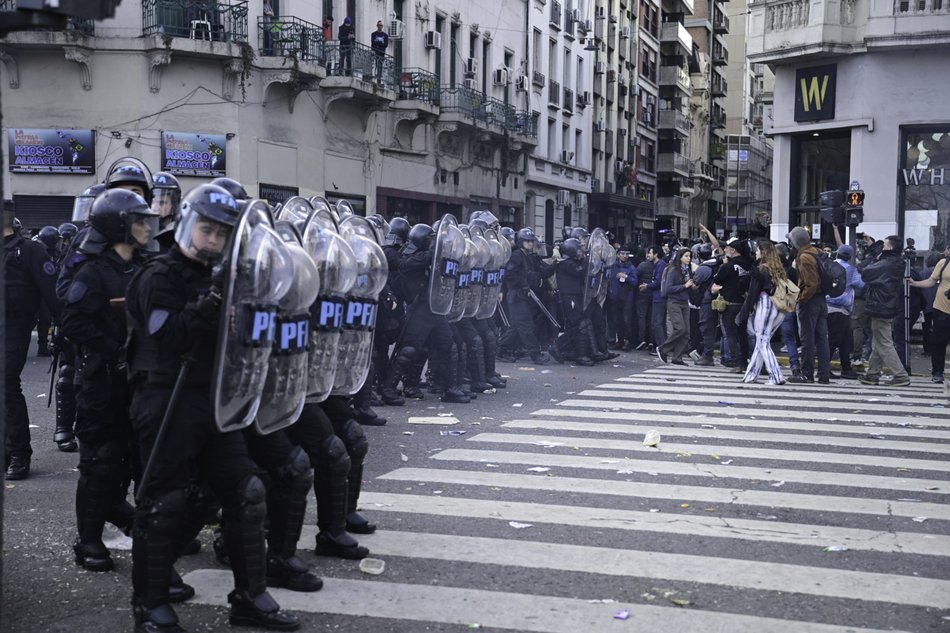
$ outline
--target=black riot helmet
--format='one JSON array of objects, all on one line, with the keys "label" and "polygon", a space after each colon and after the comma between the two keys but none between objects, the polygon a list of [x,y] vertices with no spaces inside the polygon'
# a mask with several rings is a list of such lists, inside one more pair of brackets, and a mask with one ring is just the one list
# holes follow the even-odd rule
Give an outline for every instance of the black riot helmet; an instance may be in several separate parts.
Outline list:
[{"label": "black riot helmet", "polygon": [[61,244],[62,238],[61,234],[57,228],[52,226],[44,226],[37,234],[37,241],[43,244],[45,248],[49,251],[57,250]]},{"label": "black riot helmet", "polygon": [[515,245],[531,252],[536,247],[537,237],[532,228],[522,228],[516,233],[515,240]]},{"label": "black riot helmet", "polygon": [[151,250],[156,246],[154,239],[158,232],[158,215],[154,213],[144,199],[136,193],[122,188],[104,191],[94,201],[88,222],[92,228],[80,247],[84,252],[95,254],[102,253],[111,244],[126,243]]},{"label": "black riot helmet", "polygon": [[566,240],[565,241],[571,237],[573,229],[573,227],[567,226],[565,225],[562,229],[562,240]]},{"label": "black riot helmet", "polygon": [[405,218],[399,217],[394,217],[389,223],[389,231],[385,238],[385,243],[388,245],[400,246],[406,243],[409,237],[411,227],[409,223]]},{"label": "black riot helmet", "polygon": [[581,227],[574,227],[570,233],[570,237],[575,238],[583,242],[584,239],[589,238],[590,234],[585,228]]},{"label": "black riot helmet", "polygon": [[173,222],[177,221],[180,211],[180,205],[182,192],[179,181],[175,176],[167,172],[157,172],[153,175],[152,200],[152,208],[160,217],[161,228],[165,228]]},{"label": "black riot helmet", "polygon": [[202,184],[189,191],[183,198],[181,208],[181,219],[176,228],[175,240],[180,250],[190,258],[210,264],[219,261],[223,255],[233,228],[237,223],[240,214],[238,202],[226,188],[213,184]]},{"label": "black riot helmet", "polygon": [[471,213],[469,220],[469,224],[473,226],[479,225],[485,228],[498,228],[499,224],[498,218],[489,210],[476,210]]},{"label": "black riot helmet", "polygon": [[119,188],[128,188],[135,187],[143,192],[141,196],[149,204],[151,204],[152,194],[152,185],[150,175],[138,165],[132,164],[121,164],[111,170],[106,179],[105,188],[108,190]]},{"label": "black riot helmet", "polygon": [[574,259],[579,257],[583,253],[581,241],[576,238],[568,238],[561,244],[560,253],[565,259]]},{"label": "black riot helmet", "polygon": [[64,244],[69,244],[78,232],[78,228],[75,224],[66,222],[60,225],[58,229]]},{"label": "black riot helmet", "polygon": [[97,183],[86,189],[75,198],[73,208],[71,222],[86,225],[94,199],[106,189],[105,184]]},{"label": "black riot helmet", "polygon": [[246,200],[250,197],[242,184],[234,179],[224,177],[220,177],[211,181],[210,185],[215,185],[224,188],[235,200],[240,201]]},{"label": "black riot helmet", "polygon": [[501,227],[499,232],[502,237],[508,241],[509,245],[513,247],[515,243],[515,231],[510,227]]},{"label": "black riot helmet", "polygon": [[409,254],[425,251],[429,249],[436,234],[432,227],[427,224],[421,223],[413,226],[409,232],[407,242],[404,247],[404,253]]}]

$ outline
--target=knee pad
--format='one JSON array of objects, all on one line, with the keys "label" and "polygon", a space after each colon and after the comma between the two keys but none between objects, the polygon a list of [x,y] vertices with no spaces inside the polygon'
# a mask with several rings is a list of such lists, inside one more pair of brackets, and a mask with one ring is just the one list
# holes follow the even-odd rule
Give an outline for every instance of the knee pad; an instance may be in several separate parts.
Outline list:
[{"label": "knee pad", "polygon": [[345,476],[349,472],[351,465],[350,457],[345,444],[338,436],[334,435],[325,440],[321,448],[321,458],[318,464],[322,473],[326,473],[330,475]]},{"label": "knee pad", "polygon": [[127,469],[128,459],[128,448],[120,442],[110,441],[93,448],[93,450],[80,456],[79,471],[86,476],[94,476],[120,478]]},{"label": "knee pad", "polygon": [[239,505],[238,514],[239,519],[248,523],[262,523],[266,513],[266,488],[262,480],[255,475],[249,475],[239,485],[237,491],[237,497]]},{"label": "knee pad", "polygon": [[186,495],[184,490],[175,490],[157,494],[136,507],[137,521],[145,521],[138,525],[146,531],[151,527],[164,530],[175,529],[184,515],[186,508]]},{"label": "knee pad", "polygon": [[411,363],[419,356],[419,349],[411,346],[407,346],[399,349],[398,353],[396,355],[395,360],[396,362]]},{"label": "knee pad", "polygon": [[62,385],[67,385],[72,388],[75,377],[75,368],[70,365],[61,365],[59,369],[59,376],[57,380],[57,386]]},{"label": "knee pad", "polygon": [[368,440],[360,425],[356,421],[351,419],[346,421],[343,426],[342,440],[352,461],[357,461],[362,462],[368,452],[369,446]]},{"label": "knee pad", "polygon": [[306,493],[312,484],[313,480],[313,471],[310,460],[306,453],[301,447],[297,446],[293,450],[288,457],[288,461],[284,466],[280,468],[276,474],[276,478],[288,483],[292,491]]}]

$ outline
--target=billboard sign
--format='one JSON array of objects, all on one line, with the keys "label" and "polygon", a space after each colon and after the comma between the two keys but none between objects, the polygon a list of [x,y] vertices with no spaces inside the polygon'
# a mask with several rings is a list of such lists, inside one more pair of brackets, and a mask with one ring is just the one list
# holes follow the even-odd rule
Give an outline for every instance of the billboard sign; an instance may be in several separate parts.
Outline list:
[{"label": "billboard sign", "polygon": [[95,131],[87,129],[43,129],[9,128],[8,132],[9,154],[9,171],[16,173],[59,174],[95,174]]},{"label": "billboard sign", "polygon": [[222,134],[187,133],[163,131],[161,139],[161,170],[177,175],[215,178],[226,176],[226,137]]}]

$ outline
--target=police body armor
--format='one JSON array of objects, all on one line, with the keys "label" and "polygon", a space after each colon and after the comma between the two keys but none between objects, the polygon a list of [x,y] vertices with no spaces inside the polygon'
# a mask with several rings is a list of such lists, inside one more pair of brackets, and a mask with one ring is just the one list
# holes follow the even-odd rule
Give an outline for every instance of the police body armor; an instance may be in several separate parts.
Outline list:
[{"label": "police body armor", "polygon": [[278,222],[277,231],[283,240],[292,268],[293,279],[290,289],[279,302],[274,329],[274,340],[271,349],[263,395],[255,422],[258,431],[265,434],[284,428],[294,423],[301,415],[306,399],[309,383],[309,357],[312,343],[311,338],[310,310],[319,292],[319,280],[316,265],[307,251],[303,249],[298,232],[290,222]]},{"label": "police body armor", "polygon": [[492,258],[491,246],[484,236],[484,230],[479,226],[472,226],[470,230],[470,236],[475,248],[475,252],[471,272],[471,288],[469,292],[463,318],[470,318],[476,316],[486,293],[486,268],[490,265]]},{"label": "police body armor", "polygon": [[388,276],[388,266],[384,251],[377,241],[376,231],[365,217],[349,215],[341,219],[339,231],[354,253],[357,270],[355,280],[347,292],[332,395],[355,395],[364,384],[369,372],[372,360],[373,338],[377,316],[379,294],[385,286]]},{"label": "police body armor", "polygon": [[429,284],[429,305],[432,313],[438,315],[448,315],[451,311],[458,279],[460,259],[464,256],[466,243],[464,236],[458,227],[456,219],[452,214],[445,214],[439,223],[439,227],[434,241],[433,254]]},{"label": "police body armor", "polygon": [[344,313],[346,307],[345,292],[355,284],[357,272],[356,258],[349,244],[340,235],[328,205],[315,203],[315,209],[305,223],[302,235],[304,248],[309,253],[317,268],[319,281],[319,293],[310,310],[311,335],[307,403],[321,403],[329,396],[334,385]]},{"label": "police body armor", "polygon": [[219,431],[227,432],[248,427],[257,415],[265,384],[278,304],[291,287],[292,265],[282,241],[271,225],[269,207],[265,201],[254,200],[247,203],[235,228],[225,268],[220,321],[213,377],[213,400],[215,421]]},{"label": "police body armor", "polygon": [[511,248],[507,241],[497,233],[495,229],[485,229],[483,234],[489,246],[491,258],[490,262],[486,265],[484,286],[481,294],[480,303],[474,318],[481,319],[492,318],[498,306],[498,295],[501,290],[505,266],[511,256]]},{"label": "police body armor", "polygon": [[471,299],[471,295],[475,288],[472,284],[472,270],[476,253],[476,246],[466,233],[467,229],[462,231],[464,242],[463,254],[458,261],[458,274],[456,278],[456,287],[452,302],[452,307],[446,318],[448,322],[455,323],[462,319]]}]

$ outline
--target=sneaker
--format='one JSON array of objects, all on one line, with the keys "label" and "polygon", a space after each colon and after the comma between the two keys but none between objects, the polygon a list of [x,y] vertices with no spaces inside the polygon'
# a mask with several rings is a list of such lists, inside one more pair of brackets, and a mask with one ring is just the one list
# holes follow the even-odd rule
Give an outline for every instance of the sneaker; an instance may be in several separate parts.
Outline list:
[{"label": "sneaker", "polygon": [[840,376],[842,379],[855,380],[858,378],[858,374],[852,370],[847,370],[841,372]]},{"label": "sneaker", "polygon": [[635,348],[635,350],[639,351],[644,349],[648,347],[649,343],[645,341],[641,341]]},{"label": "sneaker", "polygon": [[800,374],[797,374],[790,377],[787,382],[795,384],[809,384],[813,383],[813,379],[804,376]]},{"label": "sneaker", "polygon": [[711,359],[703,357],[701,357],[695,361],[695,366],[714,366],[715,362]]},{"label": "sneaker", "polygon": [[944,380],[943,374],[941,373],[934,373],[932,376],[932,382],[938,384],[943,384]]},{"label": "sneaker", "polygon": [[659,359],[662,363],[667,363],[668,361],[667,355],[663,352],[661,347],[657,347],[656,350],[656,354]]},{"label": "sneaker", "polygon": [[675,365],[684,366],[688,366],[688,364],[681,358],[676,358],[678,359],[670,360],[671,364]]},{"label": "sneaker", "polygon": [[893,387],[897,387],[910,386],[911,382],[908,376],[902,377],[894,377],[886,386]]},{"label": "sneaker", "polygon": [[879,385],[879,376],[875,375],[869,375],[865,374],[858,376],[858,380],[863,384],[870,385]]}]

